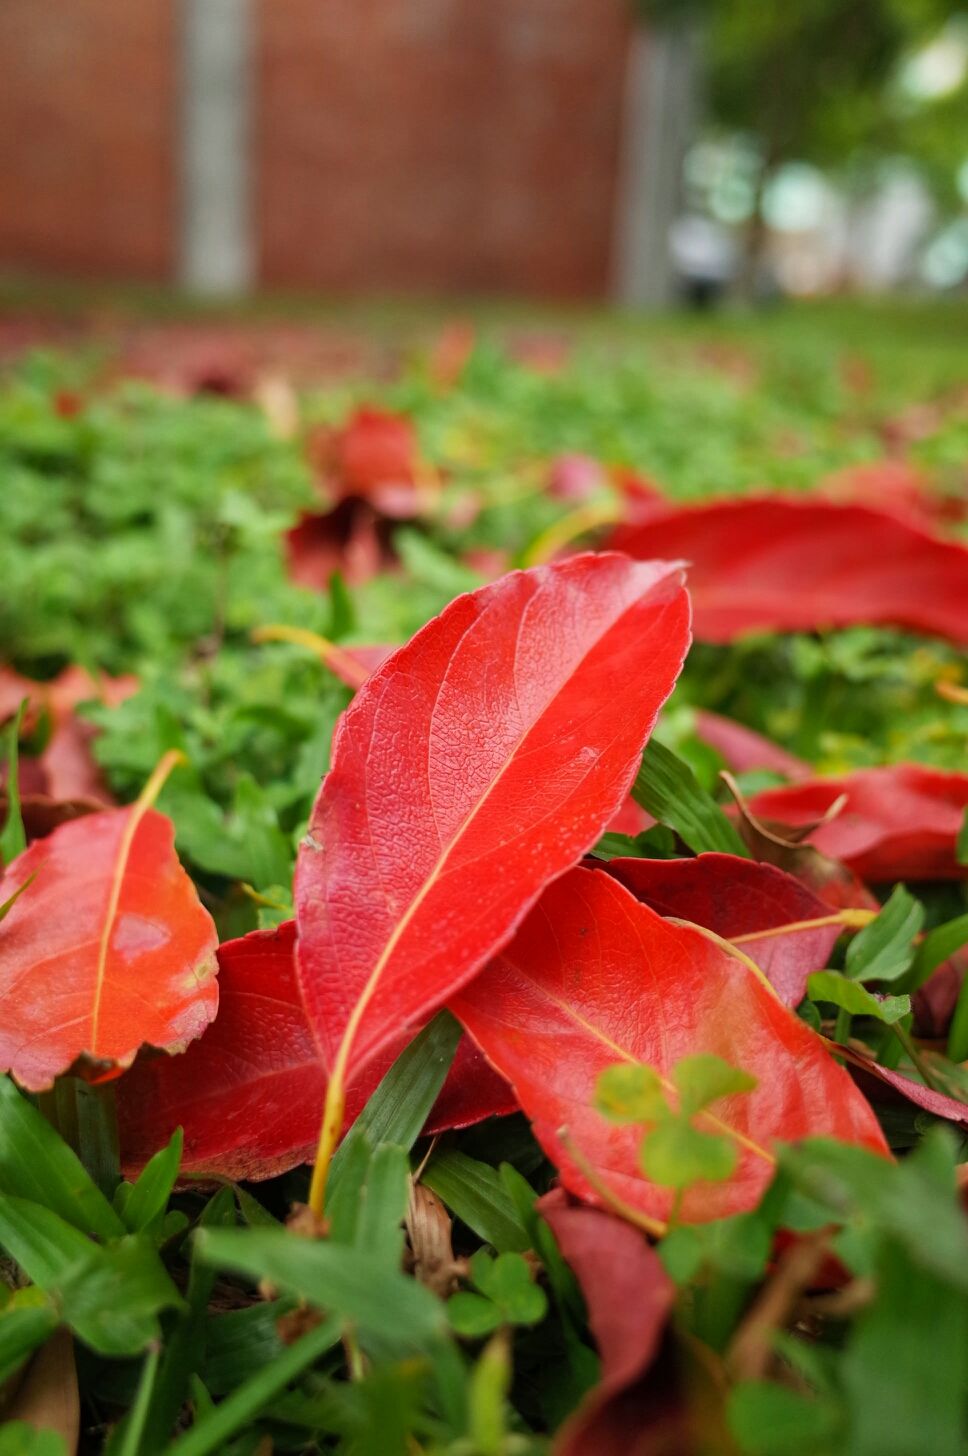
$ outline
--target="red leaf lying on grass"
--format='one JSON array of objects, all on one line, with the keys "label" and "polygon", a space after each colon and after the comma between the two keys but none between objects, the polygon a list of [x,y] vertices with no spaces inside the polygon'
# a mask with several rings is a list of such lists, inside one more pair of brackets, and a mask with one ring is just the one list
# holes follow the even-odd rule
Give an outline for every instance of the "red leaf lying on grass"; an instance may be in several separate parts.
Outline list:
[{"label": "red leaf lying on grass", "polygon": [[781,774],[792,781],[809,777],[814,773],[811,765],[789,753],[778,745],[748,727],[725,716],[699,708],[695,712],[696,736],[716,750],[728,768],[736,774],[757,770],[767,770]]},{"label": "red leaf lying on grass", "polygon": [[635,1228],[605,1211],[571,1204],[561,1189],[543,1196],[536,1207],[550,1226],[563,1256],[576,1276],[587,1305],[589,1323],[602,1360],[601,1378],[559,1433],[554,1448],[556,1456],[628,1456],[630,1444],[643,1430],[655,1408],[655,1391],[646,1388],[645,1378],[657,1357],[677,1292],[657,1253]]},{"label": "red leaf lying on grass", "polygon": [[58,801],[93,799],[103,803],[113,802],[105,786],[90,746],[97,732],[95,726],[77,716],[76,710],[81,703],[97,700],[110,707],[116,706],[137,691],[139,681],[131,675],[112,678],[102,674],[95,678],[79,666],[69,666],[49,682],[33,681],[5,668],[0,668],[0,723],[13,716],[23,699],[28,698],[28,723],[43,713],[49,718],[49,736],[43,752],[36,758],[24,757],[21,763],[21,780],[24,793]]},{"label": "red leaf lying on grass", "polygon": [[[257,1180],[272,1177],[308,1160],[316,1146],[327,1078],[302,1002],[295,971],[295,924],[291,920],[274,930],[254,932],[219,946],[219,1013],[213,1025],[179,1057],[141,1058],[118,1085],[118,1108],[123,1162],[127,1171],[135,1172],[166,1143],[178,1125],[185,1129],[183,1171]],[[429,1121],[427,1132],[465,1126],[487,1116],[510,1113],[517,1107],[512,1093],[465,1036]],[[346,1118],[352,1122],[409,1038],[405,1035],[348,1088]]]},{"label": "red leaf lying on grass", "polygon": [[674,1194],[644,1178],[638,1159],[640,1128],[610,1124],[592,1105],[597,1078],[609,1066],[624,1061],[649,1063],[665,1075],[683,1056],[711,1052],[758,1078],[756,1089],[718,1102],[715,1111],[697,1115],[697,1127],[731,1137],[739,1152],[735,1171],[726,1182],[696,1182],[683,1196],[680,1215],[687,1221],[705,1221],[752,1209],[773,1175],[772,1144],[822,1134],[884,1152],[887,1147],[870,1107],[815,1033],[784,1007],[765,981],[698,930],[666,922],[605,873],[578,868],[549,887],[510,945],[450,1005],[491,1063],[511,1084],[539,1142],[557,1166],[566,1189],[599,1205],[610,1196],[651,1219],[668,1219]]},{"label": "red leaf lying on grass", "polygon": [[968,867],[958,864],[955,845],[968,803],[968,774],[940,771],[912,763],[858,770],[841,777],[820,778],[761,792],[749,800],[749,807],[759,819],[795,827],[819,821],[842,794],[847,801],[838,813],[807,836],[807,841],[828,857],[840,860],[862,879],[871,882],[962,878],[968,875]]},{"label": "red leaf lying on grass", "polygon": [[60,826],[11,862],[0,881],[0,905],[22,888],[22,892],[0,925],[0,993],[4,1011],[0,1027],[0,1070],[10,1071],[27,1090],[46,1089],[80,1057],[108,1067],[127,1067],[144,1042],[174,1052],[199,1035],[217,1013],[216,930],[175,854],[173,826],[168,819],[140,801],[130,807],[100,812]]},{"label": "red leaf lying on grass", "polygon": [[[881,1065],[849,1048],[847,1058],[857,1080],[872,1103],[906,1101],[936,1116],[968,1128],[968,1104],[926,1086],[901,1072]],[[878,1089],[883,1093],[884,1088],[888,1089],[887,1096],[878,1096]]]},{"label": "red leaf lying on grass", "polygon": [[367,503],[346,498],[327,513],[304,513],[284,537],[288,573],[294,583],[315,590],[325,590],[334,572],[340,572],[350,585],[364,584],[379,572],[392,566],[395,560],[391,545],[389,528]]},{"label": "red leaf lying on grass", "polygon": [[968,642],[968,548],[938,538],[898,516],[859,505],[841,505],[804,498],[764,495],[675,509],[644,523],[619,527],[607,544],[638,558],[665,557],[689,561],[688,584],[694,608],[694,630],[698,639],[725,644],[748,632],[806,630],[864,623],[890,625],[938,635],[959,644]]},{"label": "red leaf lying on grass", "polygon": [[[759,965],[786,1006],[796,1007],[805,995],[807,976],[827,965],[829,954],[843,927],[827,905],[793,877],[773,867],[729,854],[707,853],[692,859],[656,860],[617,857],[602,867],[638,899],[662,916],[693,922],[737,943]],[[795,929],[797,923],[827,919],[835,923]]]},{"label": "red leaf lying on grass", "polygon": [[364,405],[338,430],[320,427],[309,437],[309,454],[323,495],[336,503],[324,513],[304,513],[285,538],[289,574],[296,583],[314,589],[325,589],[334,571],[340,571],[350,584],[360,584],[393,564],[390,523],[419,516],[426,504],[432,480],[418,458],[415,428],[409,418]]},{"label": "red leaf lying on grass", "polygon": [[339,500],[352,497],[367,500],[383,515],[398,518],[418,514],[420,503],[417,488],[420,467],[415,426],[409,417],[364,404],[358,408],[340,429],[317,428],[310,437],[309,454],[324,490]]},{"label": "red leaf lying on grass", "polygon": [[[467,981],[506,940],[549,880],[562,873],[592,845],[629,790],[645,741],[681,667],[688,643],[688,603],[676,565],[633,562],[615,555],[587,555],[513,575],[456,600],[370,677],[343,716],[334,739],[331,770],[324,781],[298,858],[295,885],[299,976],[308,1013],[336,1090]],[[335,1103],[326,1108],[334,1139],[343,1116]]]},{"label": "red leaf lying on grass", "polygon": [[890,511],[929,530],[965,519],[968,503],[951,495],[943,495],[933,489],[924,472],[906,460],[887,459],[847,468],[825,478],[817,491],[833,501],[867,505],[882,511]]}]

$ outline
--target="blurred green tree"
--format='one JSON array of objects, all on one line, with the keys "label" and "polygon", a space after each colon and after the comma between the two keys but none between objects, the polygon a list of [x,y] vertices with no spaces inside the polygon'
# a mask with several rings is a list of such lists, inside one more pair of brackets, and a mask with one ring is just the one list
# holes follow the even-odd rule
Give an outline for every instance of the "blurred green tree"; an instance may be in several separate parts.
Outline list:
[{"label": "blurred green tree", "polygon": [[907,156],[920,165],[934,193],[949,204],[955,199],[958,166],[964,163],[968,92],[965,76],[949,93],[917,96],[903,86],[903,64],[939,36],[946,25],[962,14],[968,27],[966,0],[787,0],[634,0],[638,12],[650,25],[699,25],[703,39],[706,102],[710,121],[724,129],[749,135],[756,143],[760,162],[749,234],[750,261],[756,260],[762,240],[762,196],[777,168],[796,159],[830,169],[848,169],[861,176],[884,157]]}]

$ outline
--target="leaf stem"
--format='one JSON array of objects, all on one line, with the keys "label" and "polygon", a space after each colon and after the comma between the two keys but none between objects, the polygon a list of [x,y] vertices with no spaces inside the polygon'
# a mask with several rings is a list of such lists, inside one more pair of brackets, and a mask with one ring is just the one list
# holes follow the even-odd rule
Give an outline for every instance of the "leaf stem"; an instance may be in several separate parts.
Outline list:
[{"label": "leaf stem", "polygon": [[280,624],[271,624],[254,629],[251,633],[252,641],[258,643],[280,641],[305,647],[316,655],[324,666],[355,688],[360,688],[370,675],[367,669],[348,653],[324,636],[308,629]]},{"label": "leaf stem", "polygon": [[554,522],[537,536],[522,552],[520,560],[523,567],[530,567],[548,562],[562,549],[578,537],[601,525],[610,524],[618,520],[620,512],[616,502],[605,500],[580,506]]},{"label": "leaf stem", "polygon": [[668,1231],[669,1225],[638,1210],[624,1200],[604,1183],[583,1153],[578,1149],[567,1127],[561,1127],[557,1135],[562,1146],[586,1181],[610,1210],[639,1228],[654,1239],[663,1238]]},{"label": "leaf stem", "polygon": [[834,1030],[834,1040],[841,1045],[847,1045],[850,1039],[852,1022],[852,1014],[841,1006],[837,1012]]},{"label": "leaf stem", "polygon": [[320,1220],[324,1217],[325,1196],[330,1164],[339,1139],[345,1116],[345,1097],[344,1080],[345,1058],[338,1055],[327,1089],[322,1121],[307,1205]]},{"label": "leaf stem", "polygon": [[142,813],[154,805],[168,777],[175,767],[187,763],[187,755],[181,749],[170,749],[161,757],[135,801],[134,808]]},{"label": "leaf stem", "polygon": [[846,929],[859,930],[873,921],[876,917],[877,911],[857,908],[845,908],[826,916],[786,923],[760,931],[749,932],[729,938],[729,943],[735,945],[806,930],[818,929],[837,925]]},{"label": "leaf stem", "polygon": [[913,1038],[908,1031],[900,1022],[895,1022],[892,1028],[904,1051],[914,1066],[928,1088],[937,1091],[942,1091],[922,1055]]}]

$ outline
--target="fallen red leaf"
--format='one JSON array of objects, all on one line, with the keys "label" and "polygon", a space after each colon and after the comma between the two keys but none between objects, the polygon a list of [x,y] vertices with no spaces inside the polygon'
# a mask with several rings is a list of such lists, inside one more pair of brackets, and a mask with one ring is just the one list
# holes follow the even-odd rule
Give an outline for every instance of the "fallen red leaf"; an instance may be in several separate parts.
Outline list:
[{"label": "fallen red leaf", "polygon": [[[795,1008],[804,997],[809,974],[826,966],[831,949],[843,928],[828,906],[795,878],[769,865],[727,854],[707,853],[692,859],[656,860],[617,857],[602,868],[660,915],[696,923],[731,941],[739,940],[740,947],[765,973],[785,1005]],[[827,919],[835,923],[798,929],[791,928],[797,923]]]},{"label": "fallen red leaf", "polygon": [[[299,973],[306,1007],[336,1089],[467,981],[507,939],[546,883],[569,867],[592,845],[629,790],[646,739],[679,671],[688,643],[688,603],[677,566],[589,554],[508,577],[454,601],[370,677],[343,716],[334,738],[331,770],[324,780],[297,863],[295,886]],[[335,1137],[338,1127],[335,1105],[326,1109]]]},{"label": "fallen red leaf", "polygon": [[965,978],[968,973],[968,946],[964,946],[939,965],[926,981],[913,993],[912,1002],[915,1028],[919,1034],[929,1038],[943,1038],[947,1035]]},{"label": "fallen red leaf", "polygon": [[584,502],[607,487],[609,477],[605,467],[593,457],[576,453],[561,455],[552,460],[549,468],[547,490],[553,498],[572,504]]},{"label": "fallen red leaf", "polygon": [[360,585],[394,564],[395,559],[387,526],[366,502],[348,497],[326,513],[303,513],[296,525],[288,530],[284,539],[288,572],[295,584],[316,590],[325,590],[334,572],[340,572],[350,585]]},{"label": "fallen red leaf", "polygon": [[537,1209],[550,1226],[563,1256],[577,1278],[587,1307],[589,1324],[602,1360],[601,1378],[557,1436],[554,1456],[626,1456],[641,1426],[645,1411],[654,1405],[653,1395],[643,1389],[644,1378],[657,1357],[677,1293],[656,1252],[635,1228],[609,1213],[570,1202],[559,1188],[539,1199]]},{"label": "fallen red leaf", "polygon": [[[850,1049],[845,1054],[844,1049],[838,1048],[842,1055],[846,1054],[857,1080],[873,1102],[905,1100],[931,1114],[968,1128],[968,1104],[926,1086],[898,1071],[885,1067]],[[882,1091],[889,1088],[888,1096],[877,1098],[878,1083]]]},{"label": "fallen red leaf", "polygon": [[[302,1002],[295,971],[295,923],[290,921],[273,930],[254,932],[219,946],[219,1013],[212,1025],[179,1058],[141,1057],[118,1084],[118,1111],[123,1165],[130,1174],[139,1170],[180,1125],[184,1130],[183,1172],[256,1180],[272,1177],[308,1160],[316,1145],[327,1078]],[[429,1122],[428,1132],[457,1127],[516,1110],[514,1095],[465,1036]],[[355,1118],[406,1041],[403,1036],[347,1090],[347,1123]]]},{"label": "fallen red leaf", "polygon": [[138,690],[138,680],[130,674],[114,678],[101,674],[96,678],[80,667],[68,666],[55,678],[46,682],[34,681],[6,669],[0,669],[0,722],[12,716],[24,697],[28,699],[28,727],[41,713],[49,717],[49,736],[44,750],[37,758],[23,757],[21,764],[24,791],[58,801],[92,799],[109,804],[113,802],[91,751],[91,745],[97,733],[95,726],[79,717],[75,711],[83,702],[98,701],[110,707],[117,706]]},{"label": "fallen red leaf", "polygon": [[820,484],[817,492],[831,500],[871,506],[881,511],[888,510],[915,524],[931,529],[964,519],[968,507],[964,501],[941,494],[931,488],[930,481],[923,471],[905,459],[888,459],[852,466],[826,477]]},{"label": "fallen red leaf", "polygon": [[968,548],[934,536],[897,515],[858,505],[842,505],[814,499],[763,495],[671,510],[640,525],[620,526],[607,545],[639,558],[667,557],[687,560],[696,637],[725,644],[748,632],[805,630],[865,623],[891,625],[937,635],[960,644],[968,641]]},{"label": "fallen red leaf", "polygon": [[784,1006],[762,977],[698,930],[665,921],[607,874],[578,868],[550,886],[506,950],[452,1000],[450,1006],[495,1068],[510,1082],[539,1142],[557,1167],[565,1187],[597,1205],[613,1198],[648,1218],[667,1220],[674,1195],[644,1178],[637,1160],[641,1129],[611,1124],[592,1106],[597,1078],[606,1067],[625,1060],[648,1063],[665,1075],[682,1056],[711,1052],[758,1078],[755,1090],[722,1100],[695,1120],[704,1131],[729,1135],[739,1152],[735,1172],[726,1182],[697,1182],[685,1192],[680,1213],[686,1221],[705,1221],[748,1210],[757,1204],[774,1171],[773,1144],[822,1134],[884,1152],[887,1148],[871,1109],[818,1036]]},{"label": "fallen red leaf", "polygon": [[214,969],[217,932],[174,852],[174,829],[166,817],[140,802],[127,808],[108,810],[65,823],[13,860],[0,880],[0,904],[27,885],[0,925],[0,988],[4,1009],[0,1033],[0,1070],[10,1071],[27,1090],[43,1090],[82,1057],[102,1067],[127,1067],[144,1042],[174,1052],[199,1035],[215,1014],[219,998]]},{"label": "fallen red leaf", "polygon": [[421,501],[418,486],[420,468],[415,427],[408,417],[364,404],[338,430],[318,429],[309,437],[309,454],[324,489],[338,500],[353,498],[368,501],[382,515],[394,518],[407,518],[419,513]]},{"label": "fallen red leaf", "polygon": [[695,713],[696,733],[699,738],[717,751],[727,767],[735,773],[743,773],[756,770],[767,770],[779,773],[792,781],[812,776],[813,770],[810,764],[796,757],[750,728],[727,717],[704,709],[697,709]]},{"label": "fallen red leaf", "polygon": [[875,882],[968,877],[968,868],[956,861],[956,842],[968,802],[968,774],[945,772],[912,763],[854,771],[841,777],[819,778],[793,785],[763,791],[749,800],[749,808],[762,820],[790,826],[809,824],[821,818],[842,794],[847,798],[842,810],[807,836],[807,841],[825,855],[841,861],[863,880]]},{"label": "fallen red leaf", "polygon": [[[28,793],[20,795],[20,809],[27,844],[45,837],[62,824],[82,817],[90,813],[102,811],[105,804],[92,798],[57,800],[45,794]],[[0,790],[0,825],[5,824],[9,808],[9,801],[5,790]]]},{"label": "fallen red leaf", "polygon": [[606,832],[633,838],[655,826],[657,821],[644,809],[637,802],[632,795],[628,795],[619,808],[606,825]]}]

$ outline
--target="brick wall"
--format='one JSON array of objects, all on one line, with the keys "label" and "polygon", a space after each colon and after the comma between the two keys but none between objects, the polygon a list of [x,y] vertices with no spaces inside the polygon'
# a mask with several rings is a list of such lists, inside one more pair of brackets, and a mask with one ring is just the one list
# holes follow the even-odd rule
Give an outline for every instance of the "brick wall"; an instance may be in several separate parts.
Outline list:
[{"label": "brick wall", "polygon": [[172,0],[2,0],[0,7],[0,53],[4,75],[0,84],[0,263],[66,273],[165,278],[171,275],[174,247],[175,50]]},{"label": "brick wall", "polygon": [[608,286],[628,19],[626,0],[270,0],[259,0],[259,42],[257,182],[261,222],[261,274],[267,282],[311,284],[331,289],[506,291],[565,296],[600,295]]},{"label": "brick wall", "polygon": [[[607,291],[611,262],[617,163],[628,33],[628,0],[251,0],[254,56],[251,175],[257,282],[340,291],[515,292],[554,296],[597,296]],[[0,52],[5,60],[0,95],[0,264],[64,273],[172,278],[179,262],[178,0],[0,0]]]}]

